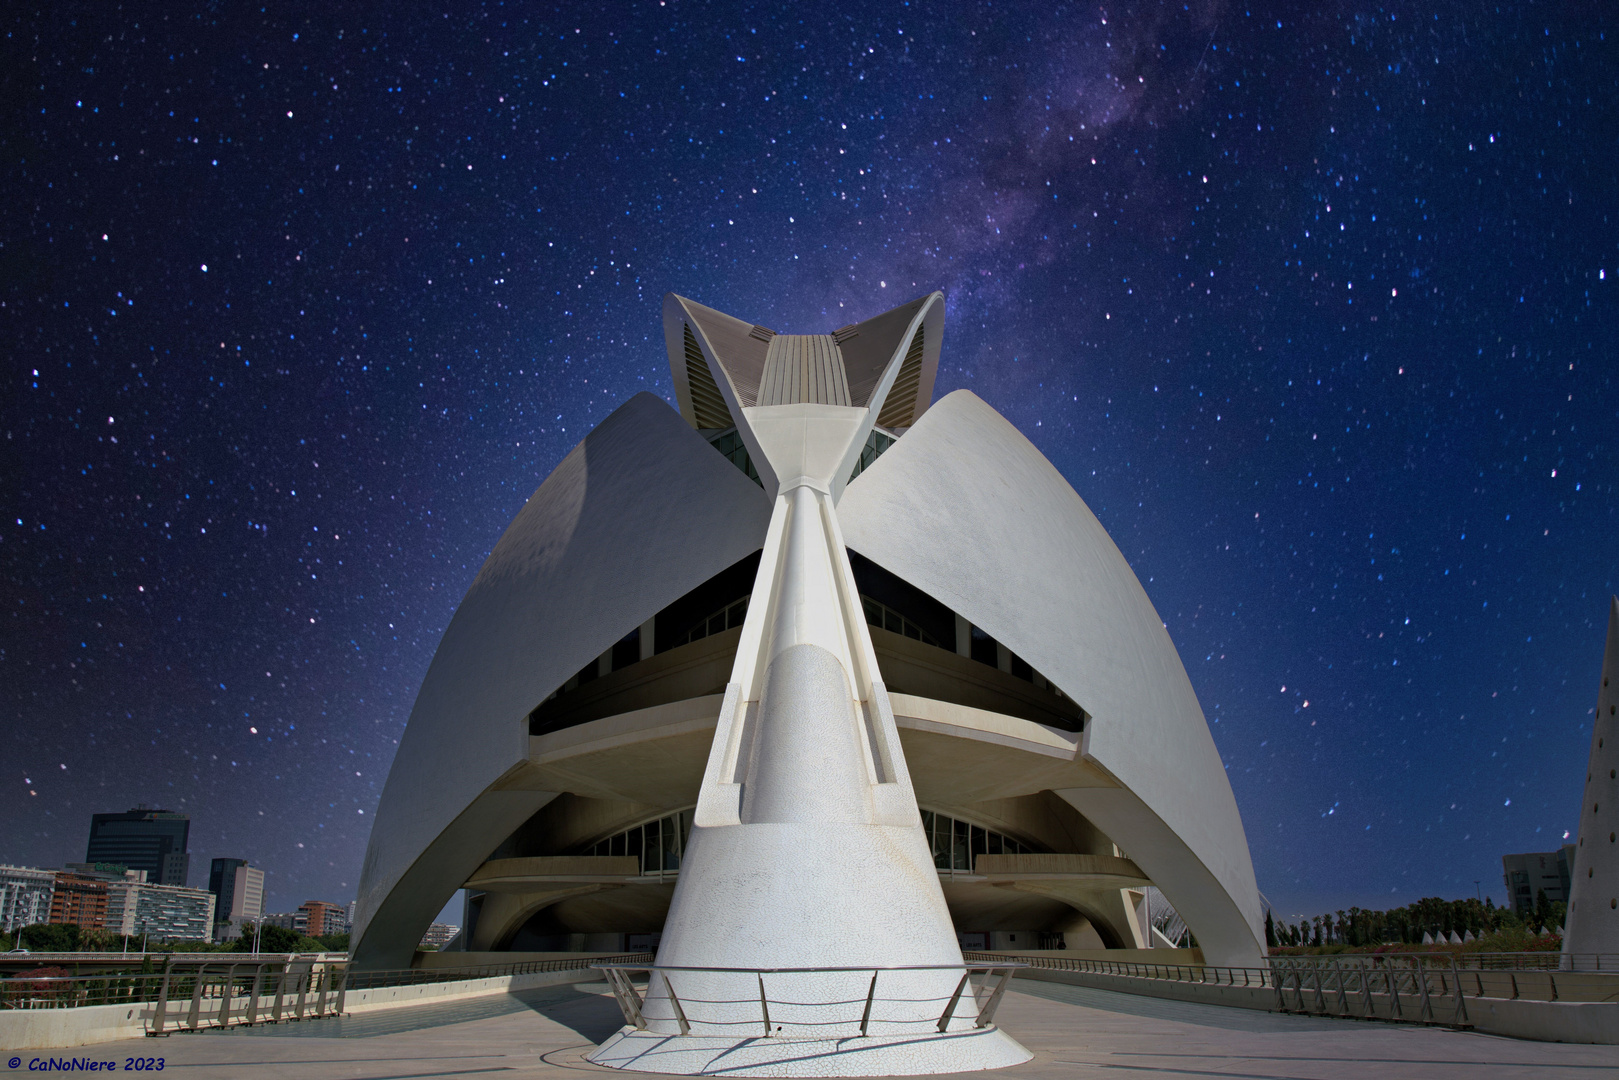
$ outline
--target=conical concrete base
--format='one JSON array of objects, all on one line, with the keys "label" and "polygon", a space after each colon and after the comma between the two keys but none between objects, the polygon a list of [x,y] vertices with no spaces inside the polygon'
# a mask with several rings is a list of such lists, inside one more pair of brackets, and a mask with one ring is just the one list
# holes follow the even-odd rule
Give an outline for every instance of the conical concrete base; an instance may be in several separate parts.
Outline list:
[{"label": "conical concrete base", "polygon": [[659,1034],[626,1026],[586,1057],[594,1064],[631,1071],[685,1075],[719,1075],[753,1077],[833,1077],[925,1075],[1004,1068],[1030,1060],[1033,1054],[997,1027],[921,1035],[894,1035],[835,1038],[735,1038],[695,1035],[684,1036]]}]

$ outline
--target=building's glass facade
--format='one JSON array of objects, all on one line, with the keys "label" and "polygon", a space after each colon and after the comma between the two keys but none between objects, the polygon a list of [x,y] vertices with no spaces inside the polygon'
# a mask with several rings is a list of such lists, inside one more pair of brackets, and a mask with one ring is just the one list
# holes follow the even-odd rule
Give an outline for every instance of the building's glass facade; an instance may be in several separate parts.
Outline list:
[{"label": "building's glass facade", "polygon": [[692,826],[694,808],[641,824],[596,842],[584,853],[596,856],[635,856],[641,859],[641,872],[648,875],[678,872],[686,839]]},{"label": "building's glass facade", "polygon": [[923,831],[929,838],[936,868],[943,871],[972,873],[977,855],[984,854],[1018,854],[1034,852],[1035,848],[1003,833],[940,813],[922,810]]},{"label": "building's glass facade", "polygon": [[90,863],[105,863],[146,871],[148,883],[186,885],[189,857],[188,850],[189,818],[187,814],[138,807],[123,813],[105,813],[93,815],[85,862]]}]

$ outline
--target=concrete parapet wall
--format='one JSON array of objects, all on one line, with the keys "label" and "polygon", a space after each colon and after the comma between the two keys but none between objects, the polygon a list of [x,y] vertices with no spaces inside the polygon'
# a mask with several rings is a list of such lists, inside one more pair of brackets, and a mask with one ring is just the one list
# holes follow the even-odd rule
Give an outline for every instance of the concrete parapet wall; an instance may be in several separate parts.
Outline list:
[{"label": "concrete parapet wall", "polygon": [[490,978],[389,987],[348,992],[345,999],[345,1013],[356,1013],[403,1006],[441,1002],[506,993],[514,993],[539,987],[601,979],[600,973],[588,968],[570,970],[503,976]]},{"label": "concrete parapet wall", "polygon": [[[1478,1032],[1537,1041],[1619,1045],[1619,999],[1584,1001],[1479,997],[1464,993],[1467,1022]],[[1278,997],[1274,988],[1220,985],[1046,968],[1031,968],[1018,971],[1016,978],[1060,983],[1166,999],[1279,1012]],[[1433,1004],[1440,1021],[1450,1018],[1454,1007],[1449,996],[1435,996]],[[1391,1011],[1385,994],[1373,993],[1373,1013],[1386,1019]],[[1504,972],[1486,972],[1483,977],[1487,992],[1493,988],[1491,976],[1504,977]],[[1409,1016],[1416,1003],[1416,995],[1406,994],[1404,1008]],[[1547,974],[1518,972],[1518,979],[1538,975],[1544,984]],[[1474,973],[1463,972],[1464,992]],[[1285,993],[1290,1001],[1297,995],[1289,988]],[[1559,985],[1564,978],[1579,979],[1558,973]]]},{"label": "concrete parapet wall", "polygon": [[1468,999],[1467,1005],[1469,1016],[1476,1030],[1504,1036],[1551,1042],[1619,1045],[1619,1001],[1585,1002],[1494,999]]},{"label": "concrete parapet wall", "polygon": [[1270,987],[1250,987],[1218,985],[1047,968],[1029,968],[1016,971],[1016,978],[1061,983],[1167,999],[1278,1012],[1276,991]]},{"label": "concrete parapet wall", "polygon": [[151,1002],[59,1009],[25,1009],[0,1011],[0,1049],[11,1051],[78,1047],[119,1040],[141,1038],[146,1030]]},{"label": "concrete parapet wall", "polygon": [[[10,1051],[61,1049],[142,1038],[150,1025],[153,1002],[73,1008],[8,1010],[0,1011],[0,1049]],[[518,992],[532,988],[598,979],[601,975],[587,967],[573,970],[515,975],[349,991],[344,998],[345,1013],[366,1013],[386,1009]],[[169,1013],[170,1030],[188,1014],[188,1001],[171,1002]],[[244,1009],[249,1001],[245,996],[233,1000],[235,1010]],[[218,1010],[217,1000],[209,1011]]]}]

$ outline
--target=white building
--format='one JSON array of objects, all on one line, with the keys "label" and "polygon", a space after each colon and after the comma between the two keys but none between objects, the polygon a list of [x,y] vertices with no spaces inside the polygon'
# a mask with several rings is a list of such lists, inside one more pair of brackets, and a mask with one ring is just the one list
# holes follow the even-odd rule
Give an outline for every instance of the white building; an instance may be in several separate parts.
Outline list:
[{"label": "white building", "polygon": [[24,927],[48,923],[51,901],[54,889],[55,871],[34,868],[0,865],[0,932],[11,934]]},{"label": "white building", "polygon": [[[1065,479],[1016,429],[970,392],[931,401],[943,327],[943,297],[936,293],[828,335],[782,335],[673,295],[664,301],[665,336],[679,413],[647,393],[630,399],[581,441],[518,513],[463,600],[428,670],[379,805],[361,880],[354,957],[361,967],[404,967],[433,917],[458,887],[468,889],[466,948],[472,953],[658,945],[658,963],[670,969],[884,968],[893,1000],[947,995],[961,969],[960,941],[1119,951],[1152,945],[1141,898],[1155,884],[1181,915],[1210,963],[1248,966],[1261,959],[1261,907],[1240,817],[1207,724],[1165,628],[1119,550]],[[1028,1054],[994,1027],[968,1034],[974,1010],[966,1005],[944,1040],[910,1042],[905,1071],[933,1072],[1011,1064]],[[681,1040],[667,982],[655,981],[646,1005],[649,1032],[615,1035],[592,1060],[634,1069],[645,1037],[665,1041],[660,1071],[700,1071],[713,1055]],[[710,1045],[759,1002],[752,975],[677,975],[700,998],[745,1001],[705,1033]],[[894,1015],[853,1060],[829,1050],[818,1070],[901,1068],[887,1044],[920,1020]],[[781,993],[865,996],[865,977],[836,977]],[[739,1068],[770,1068],[769,1047],[753,1046]]]},{"label": "white building", "polygon": [[174,940],[208,941],[212,939],[215,896],[209,890],[125,880],[108,882],[109,901],[106,926],[109,933],[136,937],[147,936],[153,941]]},{"label": "white building", "polygon": [[460,929],[457,925],[433,922],[424,935],[420,943],[421,949],[438,950],[455,938]]}]

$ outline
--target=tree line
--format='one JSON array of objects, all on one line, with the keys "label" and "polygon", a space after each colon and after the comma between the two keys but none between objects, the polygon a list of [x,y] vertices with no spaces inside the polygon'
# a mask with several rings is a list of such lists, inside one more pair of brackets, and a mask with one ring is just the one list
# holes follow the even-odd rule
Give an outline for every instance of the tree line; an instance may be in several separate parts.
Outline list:
[{"label": "tree line", "polygon": [[[15,934],[0,934],[0,951],[10,951],[18,948],[40,953],[141,951],[143,947],[160,948],[166,952],[252,952],[256,946],[251,932],[235,940],[214,943],[190,940],[146,940],[140,935],[125,937],[102,930],[87,930],[73,924],[38,924],[18,929]],[[257,944],[260,953],[346,952],[349,945],[349,934],[339,934],[310,937],[278,926],[262,925]]]},{"label": "tree line", "polygon": [[1493,899],[1445,900],[1437,897],[1425,898],[1407,906],[1381,911],[1353,907],[1319,915],[1294,924],[1274,921],[1271,911],[1266,913],[1266,943],[1272,947],[1320,947],[1334,945],[1357,947],[1397,944],[1420,944],[1425,933],[1437,940],[1451,935],[1481,937],[1501,933],[1538,934],[1542,929],[1559,935],[1567,912],[1563,901],[1549,901],[1543,888],[1538,895],[1535,907],[1522,917],[1510,908],[1494,906]]}]

